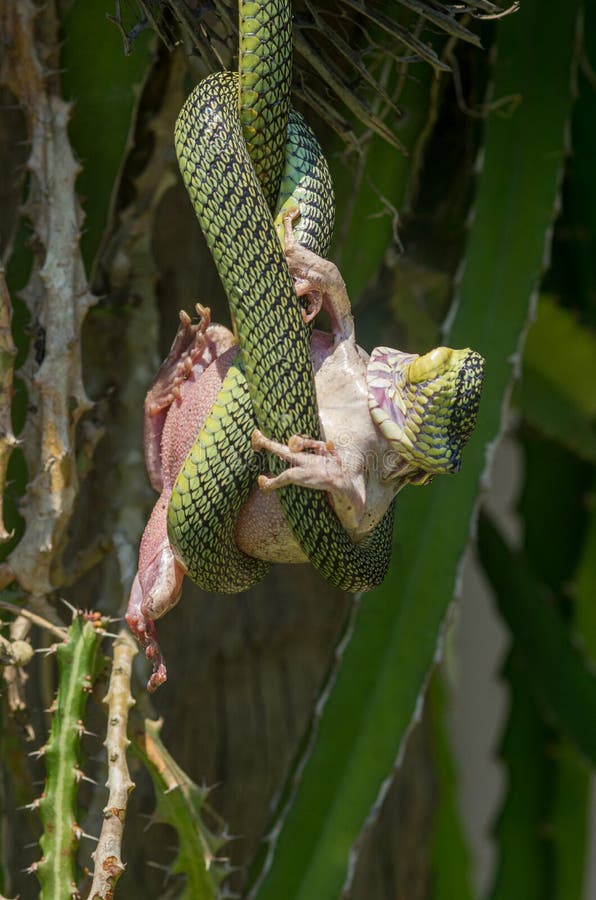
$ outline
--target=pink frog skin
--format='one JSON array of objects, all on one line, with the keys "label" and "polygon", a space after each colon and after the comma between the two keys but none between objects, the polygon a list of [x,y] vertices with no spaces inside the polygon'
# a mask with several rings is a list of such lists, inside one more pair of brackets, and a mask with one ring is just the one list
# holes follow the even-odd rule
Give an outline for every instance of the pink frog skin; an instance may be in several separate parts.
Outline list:
[{"label": "pink frog skin", "polygon": [[[296,435],[287,446],[275,443],[256,430],[251,438],[255,451],[268,450],[287,462],[287,469],[275,478],[260,474],[256,488],[242,508],[236,526],[236,544],[245,554],[272,562],[303,563],[308,561],[286,522],[275,492],[289,482],[325,492],[349,537],[357,542],[379,522],[397,493],[406,483],[425,484],[436,474],[458,470],[463,446],[474,426],[484,361],[472,351],[438,348],[423,356],[377,347],[370,356],[356,345],[350,302],[338,267],[299,246],[292,235],[293,212],[285,218],[285,254],[298,297],[306,297],[305,322],[311,321],[323,306],[330,317],[331,333],[313,330],[311,344],[316,390],[323,442]],[[147,688],[152,691],[167,679],[154,623],[179,601],[185,571],[183,562],[175,558],[167,534],[167,509],[174,482],[210,410],[239,348],[233,335],[226,327],[211,323],[209,309],[197,305],[199,321],[193,325],[187,313],[181,312],[178,334],[145,400],[145,460],[151,484],[160,494],[141,539],[138,571],[132,586],[126,620],[154,666]],[[468,420],[455,436],[450,431],[452,410],[460,400]]]}]

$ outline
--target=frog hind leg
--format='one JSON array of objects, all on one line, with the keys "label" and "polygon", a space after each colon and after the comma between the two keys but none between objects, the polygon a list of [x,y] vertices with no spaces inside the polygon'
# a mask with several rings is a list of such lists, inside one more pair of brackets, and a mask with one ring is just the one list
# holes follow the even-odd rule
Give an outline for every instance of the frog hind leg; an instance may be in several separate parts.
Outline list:
[{"label": "frog hind leg", "polygon": [[163,475],[161,461],[161,448],[162,434],[169,410],[174,402],[180,399],[182,388],[192,373],[196,380],[215,359],[222,355],[234,342],[234,337],[226,327],[211,324],[210,308],[196,304],[198,321],[194,323],[184,309],[179,312],[180,323],[169,353],[162,363],[145,399],[144,406],[144,442],[146,466],[150,481],[155,490],[161,491],[163,487]]},{"label": "frog hind leg", "polygon": [[160,470],[162,481],[162,490],[145,528],[140,544],[138,570],[131,591],[126,617],[130,629],[144,649],[147,657],[153,664],[153,672],[148,683],[148,690],[153,691],[166,680],[167,672],[159,644],[155,621],[167,613],[179,600],[185,571],[174,556],[167,534],[167,513],[172,487],[183,462],[216,398],[226,374],[238,351],[229,332],[231,343],[203,372],[197,366],[192,369],[188,378],[181,384],[179,397],[167,409],[160,439]]}]

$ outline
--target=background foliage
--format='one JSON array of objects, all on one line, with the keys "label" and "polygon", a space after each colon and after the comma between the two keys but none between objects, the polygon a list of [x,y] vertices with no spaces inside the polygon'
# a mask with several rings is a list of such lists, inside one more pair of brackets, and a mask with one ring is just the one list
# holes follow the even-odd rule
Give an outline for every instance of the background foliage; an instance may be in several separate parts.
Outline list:
[{"label": "background foliage", "polygon": [[[179,24],[176,3],[107,8],[105,0],[15,4],[0,0],[6,52],[0,66],[0,250],[7,278],[0,278],[0,475],[5,483],[0,602],[3,626],[1,893],[7,897],[110,896],[144,897],[219,897],[234,892],[260,898],[464,898],[572,900],[588,897],[590,777],[596,761],[596,509],[593,496],[596,453],[596,185],[593,162],[596,133],[596,9],[593,0],[523,0],[519,10],[499,19],[490,3],[470,3],[478,15],[460,20],[472,33],[445,33],[419,3],[297,3],[297,102],[305,105],[333,166],[339,222],[334,250],[355,307],[359,342],[422,351],[440,342],[477,348],[488,361],[479,424],[457,477],[406,490],[398,502],[393,566],[385,585],[358,601],[330,589],[307,567],[277,567],[262,585],[240,597],[213,598],[186,584],[180,607],[160,625],[171,679],[150,702],[143,689],[147,669],[124,634],[113,642],[136,564],[138,539],[153,499],[142,465],[142,398],[175,330],[179,308],[207,302],[218,321],[228,313],[177,173],[172,142],[173,121],[192,83],[228,46],[217,30],[232,6],[218,0],[216,25],[204,20],[210,52],[191,56],[192,22]],[[498,748],[503,786],[492,834],[494,865],[482,869],[462,813],[462,761],[453,755],[450,706],[454,692],[453,607],[474,556],[508,640],[500,678],[508,700]],[[335,77],[348,81],[350,94],[331,101],[308,48],[325,55],[325,23],[333,9],[347,11],[327,54]],[[515,495],[505,517],[494,502],[494,463],[505,435],[518,463],[500,474],[495,490]],[[398,26],[423,43],[414,49],[394,46]],[[144,14],[154,18],[167,41],[137,26]],[[74,617],[69,606],[102,613]]]}]

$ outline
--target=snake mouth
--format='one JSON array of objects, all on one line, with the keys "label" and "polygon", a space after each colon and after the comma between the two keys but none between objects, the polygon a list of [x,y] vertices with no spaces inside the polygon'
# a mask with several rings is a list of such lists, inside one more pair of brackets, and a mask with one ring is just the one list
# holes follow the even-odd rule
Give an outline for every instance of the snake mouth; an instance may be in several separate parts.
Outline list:
[{"label": "snake mouth", "polygon": [[461,467],[462,451],[474,428],[478,411],[484,371],[484,361],[480,354],[469,349],[455,350],[445,347],[439,347],[420,357],[387,348],[376,348],[371,355],[368,368],[369,405],[372,417],[384,436],[401,456],[402,466],[404,461],[417,469],[419,475],[413,483],[427,483],[431,478],[424,478],[423,473],[430,475],[456,473]]}]

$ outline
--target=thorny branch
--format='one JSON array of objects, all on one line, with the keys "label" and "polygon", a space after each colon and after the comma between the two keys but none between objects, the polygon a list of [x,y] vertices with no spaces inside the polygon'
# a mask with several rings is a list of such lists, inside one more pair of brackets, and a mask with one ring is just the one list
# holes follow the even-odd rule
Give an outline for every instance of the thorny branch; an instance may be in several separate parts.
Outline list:
[{"label": "thorny branch", "polygon": [[[75,182],[79,169],[68,140],[67,127],[71,106],[61,98],[57,71],[59,39],[58,24],[52,3],[38,7],[30,0],[2,5],[0,28],[5,40],[0,78],[16,96],[25,113],[31,151],[27,166],[30,176],[30,187],[24,211],[35,227],[34,260],[31,276],[23,295],[41,341],[34,341],[22,373],[28,389],[31,412],[24,428],[22,439],[30,480],[21,508],[26,526],[24,536],[0,570],[0,585],[15,579],[31,597],[43,597],[56,586],[51,573],[59,558],[78,489],[74,441],[76,424],[91,404],[82,384],[80,336],[84,316],[94,300],[88,289],[79,243],[82,212],[76,196]],[[36,25],[42,16],[45,44],[36,43]]]},{"label": "thorny branch", "polygon": [[59,626],[28,609],[20,607],[7,601],[0,600],[0,609],[4,609],[15,614],[16,616],[21,617],[46,630],[62,641],[66,640],[66,635],[67,631],[66,627]]},{"label": "thorny branch", "polygon": [[0,264],[0,544],[12,536],[7,531],[4,524],[3,503],[7,468],[11,453],[17,442],[12,432],[11,407],[12,400],[14,360],[16,353],[11,331],[11,305],[3,268]]},{"label": "thorny branch", "polygon": [[116,883],[125,869],[121,857],[121,848],[128,798],[134,786],[129,773],[126,756],[126,750],[130,743],[127,737],[128,713],[134,702],[131,692],[131,680],[132,662],[138,650],[136,643],[127,631],[122,630],[115,642],[112,671],[108,692],[104,701],[108,706],[108,723],[105,743],[108,759],[108,776],[107,785],[109,789],[108,801],[104,811],[104,819],[97,848],[94,853],[95,869],[88,900],[112,900]]},{"label": "thorny branch", "polygon": [[10,623],[10,641],[2,638],[2,662],[5,663],[2,675],[4,681],[9,715],[18,722],[27,741],[33,741],[35,734],[28,713],[25,687],[29,677],[24,667],[32,659],[34,651],[30,644],[26,640],[32,623],[23,616],[19,615]]}]

